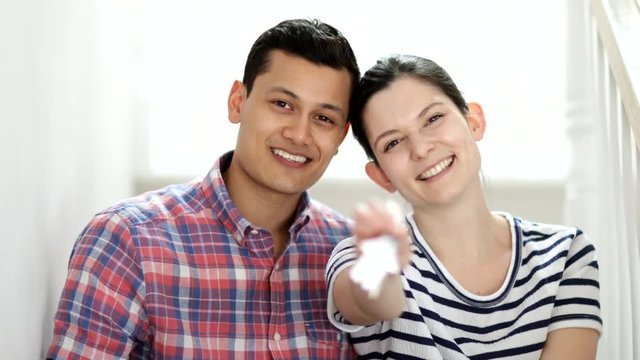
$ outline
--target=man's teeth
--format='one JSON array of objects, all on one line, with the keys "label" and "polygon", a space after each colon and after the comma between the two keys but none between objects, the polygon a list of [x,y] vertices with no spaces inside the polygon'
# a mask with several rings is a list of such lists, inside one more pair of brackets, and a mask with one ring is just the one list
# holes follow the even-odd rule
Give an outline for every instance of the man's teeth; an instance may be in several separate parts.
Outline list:
[{"label": "man's teeth", "polygon": [[305,163],[307,160],[307,158],[303,156],[296,155],[290,154],[282,150],[278,149],[274,149],[272,152],[276,155],[277,155],[286,159],[293,162],[300,163]]},{"label": "man's teeth", "polygon": [[450,157],[448,158],[443,160],[430,169],[421,174],[419,178],[421,180],[425,180],[436,175],[440,173],[445,169],[452,163],[453,159],[454,158]]}]

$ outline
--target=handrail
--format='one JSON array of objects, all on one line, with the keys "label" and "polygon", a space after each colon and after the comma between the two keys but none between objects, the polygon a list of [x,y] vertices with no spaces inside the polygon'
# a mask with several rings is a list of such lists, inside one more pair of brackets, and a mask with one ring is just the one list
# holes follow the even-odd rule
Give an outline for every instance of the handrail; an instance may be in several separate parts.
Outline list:
[{"label": "handrail", "polygon": [[597,28],[614,77],[633,133],[638,151],[640,150],[640,45],[640,0],[592,0],[591,5]]}]

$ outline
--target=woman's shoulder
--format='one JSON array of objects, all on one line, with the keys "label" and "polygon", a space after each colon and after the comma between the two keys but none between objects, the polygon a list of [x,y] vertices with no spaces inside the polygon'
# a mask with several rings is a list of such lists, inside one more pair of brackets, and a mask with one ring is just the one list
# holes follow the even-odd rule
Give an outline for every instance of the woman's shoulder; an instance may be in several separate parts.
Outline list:
[{"label": "woman's shoulder", "polygon": [[551,271],[557,266],[561,266],[569,275],[586,266],[592,266],[597,268],[597,253],[593,242],[579,227],[559,224],[551,224],[532,221],[513,217],[514,228],[512,232],[517,236],[522,260],[521,266],[540,267],[540,270]]},{"label": "woman's shoulder", "polygon": [[523,242],[529,240],[540,240],[555,237],[563,237],[567,236],[574,238],[585,235],[579,227],[561,224],[548,223],[522,218],[507,212],[493,212],[504,217],[505,217],[514,231],[519,233],[522,237]]},{"label": "woman's shoulder", "polygon": [[522,251],[523,258],[530,253],[554,257],[562,254],[569,255],[585,248],[594,248],[591,240],[579,227],[560,224],[538,222],[522,218],[506,213],[499,213],[508,220],[511,226],[511,231],[514,242]]}]

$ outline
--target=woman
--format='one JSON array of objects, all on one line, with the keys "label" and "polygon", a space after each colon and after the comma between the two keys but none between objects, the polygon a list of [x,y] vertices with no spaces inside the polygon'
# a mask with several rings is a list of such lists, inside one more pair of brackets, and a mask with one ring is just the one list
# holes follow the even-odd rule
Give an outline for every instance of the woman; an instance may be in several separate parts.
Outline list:
[{"label": "woman", "polygon": [[[377,185],[390,192],[398,191],[412,207],[405,224],[399,224],[385,207],[375,204],[359,208],[355,215],[354,237],[345,240],[335,249],[326,269],[329,292],[328,315],[335,326],[350,333],[358,355],[366,358],[467,359],[511,358],[516,359],[594,359],[602,326],[599,311],[598,265],[594,248],[587,236],[579,229],[557,225],[539,224],[488,209],[479,173],[481,161],[476,142],[482,139],[486,125],[481,105],[466,102],[446,71],[432,61],[414,56],[392,56],[381,60],[364,74],[352,121],[353,132],[371,160],[365,167],[366,173]],[[386,275],[377,296],[371,296],[358,285],[350,274],[361,253],[363,242],[380,235],[392,235],[398,250],[395,258],[403,272]]]}]

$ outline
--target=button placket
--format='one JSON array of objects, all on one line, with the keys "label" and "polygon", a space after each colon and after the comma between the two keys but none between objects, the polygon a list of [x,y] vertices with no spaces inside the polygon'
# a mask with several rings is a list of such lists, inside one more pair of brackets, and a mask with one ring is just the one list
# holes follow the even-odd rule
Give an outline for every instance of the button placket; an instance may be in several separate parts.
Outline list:
[{"label": "button placket", "polygon": [[270,304],[271,312],[271,321],[270,325],[273,329],[273,333],[272,338],[274,342],[278,347],[281,346],[281,341],[287,337],[287,331],[284,313],[285,309],[285,290],[283,280],[283,275],[281,271],[281,265],[277,264],[273,264],[273,270],[269,278],[271,286],[271,300]]}]

